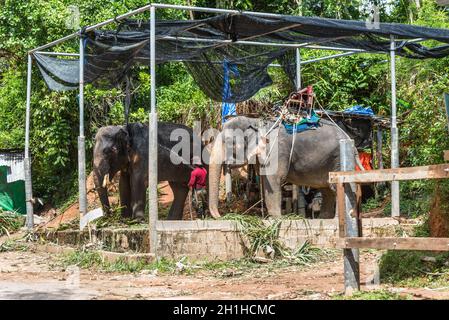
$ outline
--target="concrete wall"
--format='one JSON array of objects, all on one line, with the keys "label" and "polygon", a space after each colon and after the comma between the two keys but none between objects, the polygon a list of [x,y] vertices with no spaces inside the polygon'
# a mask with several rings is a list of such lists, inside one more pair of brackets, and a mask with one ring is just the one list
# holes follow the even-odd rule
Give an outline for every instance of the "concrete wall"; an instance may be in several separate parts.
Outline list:
[{"label": "concrete wall", "polygon": [[[193,260],[229,260],[243,257],[245,252],[245,240],[239,232],[237,223],[232,221],[198,220],[194,221],[159,221],[157,226],[159,239],[158,255],[170,258],[177,259],[185,256]],[[336,220],[315,219],[317,220],[287,220],[281,223],[279,238],[287,247],[294,249],[301,245],[307,240],[314,246],[326,248],[335,248],[338,235],[338,228]],[[149,251],[149,240],[148,229],[103,229],[95,232],[95,236],[103,245],[103,249],[118,252],[123,252],[127,251],[144,253]],[[390,218],[368,218],[363,220],[363,235],[368,237],[385,236],[399,236],[398,231],[410,229],[410,225],[400,224],[397,220]],[[63,245],[74,245],[81,246],[89,242],[88,232],[83,232],[67,230],[58,232],[46,233],[45,237],[50,241]]]}]

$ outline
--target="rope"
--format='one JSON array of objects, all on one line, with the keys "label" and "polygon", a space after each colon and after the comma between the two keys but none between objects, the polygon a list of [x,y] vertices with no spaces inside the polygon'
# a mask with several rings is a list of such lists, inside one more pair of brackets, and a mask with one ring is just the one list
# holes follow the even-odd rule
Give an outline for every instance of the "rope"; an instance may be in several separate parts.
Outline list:
[{"label": "rope", "polygon": [[[318,104],[318,105],[332,123],[349,139],[351,139],[351,137],[339,126],[334,121],[327,112],[322,106],[319,102],[318,99],[315,99]],[[360,169],[362,171],[366,171],[361,162],[360,161],[359,155],[357,150],[354,146],[354,150],[355,161],[357,165]]]},{"label": "rope", "polygon": [[270,157],[272,151],[276,142],[277,142],[279,134],[279,128],[278,130],[278,134],[277,134],[275,139],[271,147],[266,159],[265,160],[263,165],[264,167],[267,163]]},{"label": "rope", "polygon": [[265,139],[268,135],[276,126],[281,119],[282,117],[282,115],[280,115],[273,125],[264,136]]},{"label": "rope", "polygon": [[294,148],[295,141],[296,135],[296,123],[294,124],[293,135],[292,144],[290,152],[288,167],[289,170],[290,168],[292,157],[293,152]]}]

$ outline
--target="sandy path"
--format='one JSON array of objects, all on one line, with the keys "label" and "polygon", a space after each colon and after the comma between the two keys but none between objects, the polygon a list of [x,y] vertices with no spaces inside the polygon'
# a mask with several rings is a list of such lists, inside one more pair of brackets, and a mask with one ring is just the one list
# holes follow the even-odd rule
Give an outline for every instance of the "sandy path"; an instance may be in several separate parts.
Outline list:
[{"label": "sandy path", "polygon": [[[250,271],[242,275],[231,277],[222,277],[211,271],[206,271],[193,275],[155,275],[144,273],[107,273],[90,270],[81,270],[71,267],[65,270],[57,264],[53,254],[26,252],[12,252],[0,253],[0,299],[330,299],[332,295],[343,290],[342,260],[339,256],[335,261],[318,263],[308,267],[291,267],[270,271],[266,268]],[[371,281],[377,256],[371,253],[362,254],[363,263],[362,272],[362,286],[366,290],[366,283]],[[406,289],[407,293],[414,294],[418,298],[449,298],[449,291],[437,292],[426,289]]]}]

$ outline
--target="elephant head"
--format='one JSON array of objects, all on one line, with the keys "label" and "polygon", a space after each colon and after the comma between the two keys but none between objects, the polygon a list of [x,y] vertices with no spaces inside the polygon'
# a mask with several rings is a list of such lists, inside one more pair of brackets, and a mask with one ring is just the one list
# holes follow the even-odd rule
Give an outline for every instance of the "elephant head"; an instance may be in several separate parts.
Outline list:
[{"label": "elephant head", "polygon": [[[232,167],[239,167],[249,163],[254,164],[261,152],[260,148],[265,148],[266,144],[264,139],[260,139],[260,134],[263,130],[259,130],[260,124],[258,119],[243,117],[236,117],[226,122],[222,130],[215,139],[210,153],[209,174],[209,207],[211,215],[215,218],[221,217],[218,210],[219,187],[222,168],[223,165],[229,165]],[[265,143],[258,143],[263,141]]]},{"label": "elephant head", "polygon": [[100,128],[96,135],[93,157],[93,170],[95,187],[99,195],[101,203],[106,212],[110,214],[110,206],[107,191],[107,185],[109,181],[113,179],[117,172],[122,170],[126,170],[129,162],[129,151],[130,143],[127,129],[123,126],[109,126]]}]

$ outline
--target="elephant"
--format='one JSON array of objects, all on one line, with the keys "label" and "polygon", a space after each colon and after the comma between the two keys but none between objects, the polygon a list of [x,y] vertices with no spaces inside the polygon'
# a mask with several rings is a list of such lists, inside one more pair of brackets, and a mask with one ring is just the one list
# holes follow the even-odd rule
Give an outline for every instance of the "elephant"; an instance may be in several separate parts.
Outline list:
[{"label": "elephant", "polygon": [[[93,152],[93,173],[95,188],[98,193],[103,208],[107,214],[111,212],[107,191],[107,182],[111,179],[120,171],[119,190],[121,210],[122,216],[143,220],[146,201],[146,190],[148,186],[148,150],[149,146],[148,135],[148,126],[138,123],[131,123],[124,126],[108,126],[100,128],[95,137],[95,144]],[[168,181],[174,195],[174,200],[169,211],[167,219],[172,220],[182,220],[184,206],[189,190],[187,185],[193,168],[190,156],[180,155],[172,150],[179,141],[170,141],[170,135],[174,130],[181,129],[188,134],[190,150],[192,150],[193,140],[193,129],[183,125],[163,122],[158,122],[158,181]],[[175,164],[170,160],[173,156],[182,163]]]},{"label": "elephant", "polygon": [[[272,154],[267,153],[264,162],[259,160],[259,164],[264,164],[267,159],[277,159],[277,169],[273,172],[261,175],[264,187],[264,198],[267,209],[270,216],[277,217],[281,215],[282,190],[283,184],[290,183],[320,189],[323,201],[319,218],[335,218],[335,192],[328,182],[328,172],[340,170],[339,139],[348,139],[347,133],[327,119],[321,119],[318,127],[314,130],[307,130],[296,134],[293,144],[293,135],[288,133],[283,125],[276,122],[241,116],[237,116],[227,121],[223,126],[222,130],[217,136],[210,155],[209,174],[209,209],[212,216],[216,218],[220,217],[218,209],[218,194],[222,166],[227,162],[226,147],[231,143],[232,147],[231,152],[233,157],[238,154],[244,154],[243,162],[231,165],[234,167],[246,165],[254,155],[260,155],[264,145],[260,140],[269,139],[257,133],[264,131],[268,133],[271,128],[270,139],[274,132],[278,150]],[[244,138],[237,142],[235,137],[230,136],[225,132],[244,132]]]}]

